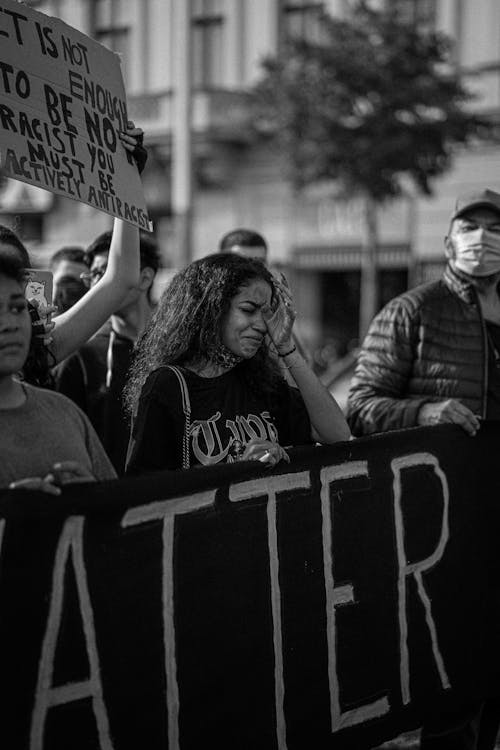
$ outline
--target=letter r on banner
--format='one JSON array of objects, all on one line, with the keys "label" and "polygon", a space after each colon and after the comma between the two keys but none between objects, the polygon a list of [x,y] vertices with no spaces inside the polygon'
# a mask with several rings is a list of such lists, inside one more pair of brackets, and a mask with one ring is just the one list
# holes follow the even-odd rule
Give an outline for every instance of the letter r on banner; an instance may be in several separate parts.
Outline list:
[{"label": "letter r on banner", "polygon": [[[408,640],[408,627],[406,606],[407,600],[406,578],[412,574],[416,580],[418,593],[425,610],[425,617],[431,640],[433,655],[443,688],[447,689],[451,687],[439,647],[435,623],[432,615],[431,602],[423,584],[422,573],[434,567],[443,556],[445,547],[449,537],[449,490],[446,476],[442,470],[436,457],[428,453],[417,453],[395,459],[390,463],[395,478],[393,482],[395,525],[399,573],[398,578],[398,602],[400,637],[400,674],[402,699],[404,706],[410,702],[410,682]],[[441,484],[443,495],[443,509],[441,529],[438,545],[432,554],[426,558],[410,564],[407,561],[405,546],[404,523],[402,509],[402,489],[401,474],[404,469],[431,465]]]}]

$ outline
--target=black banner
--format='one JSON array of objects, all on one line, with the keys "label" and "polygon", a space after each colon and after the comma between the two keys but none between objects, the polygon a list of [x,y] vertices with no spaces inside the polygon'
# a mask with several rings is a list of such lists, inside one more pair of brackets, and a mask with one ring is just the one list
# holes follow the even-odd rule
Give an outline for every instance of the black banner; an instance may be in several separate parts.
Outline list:
[{"label": "black banner", "polygon": [[500,439],[500,425],[489,424],[474,439],[452,426],[401,431],[329,447],[292,450],[292,463],[266,473],[250,462],[69,488],[59,497],[27,492],[6,492],[0,500],[0,679],[2,686],[0,746],[33,750],[115,750],[216,747],[237,749],[368,748],[424,723],[458,723],[498,686],[498,569],[499,483],[496,461]]}]

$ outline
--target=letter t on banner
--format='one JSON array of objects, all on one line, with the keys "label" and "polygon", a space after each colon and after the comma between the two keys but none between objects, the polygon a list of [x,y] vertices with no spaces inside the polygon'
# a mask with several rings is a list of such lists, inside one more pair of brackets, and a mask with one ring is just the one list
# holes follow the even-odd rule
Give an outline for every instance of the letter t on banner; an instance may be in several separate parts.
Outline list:
[{"label": "letter t on banner", "polygon": [[281,594],[279,584],[279,565],[276,514],[276,494],[280,492],[310,488],[310,472],[299,472],[299,473],[260,478],[240,483],[230,487],[229,498],[233,503],[261,496],[268,495],[267,513],[271,587],[271,598],[273,625],[273,639],[275,662],[275,681],[276,729],[278,750],[286,750],[286,723],[284,713],[284,688],[281,613]]},{"label": "letter t on banner", "polygon": [[179,750],[179,712],[180,708],[177,678],[174,611],[174,534],[175,516],[182,514],[189,513],[214,504],[216,489],[186,497],[155,502],[129,510],[122,519],[122,526],[126,527],[157,520],[161,520],[163,524],[162,592],[166,681],[167,689],[168,744],[169,750]]}]

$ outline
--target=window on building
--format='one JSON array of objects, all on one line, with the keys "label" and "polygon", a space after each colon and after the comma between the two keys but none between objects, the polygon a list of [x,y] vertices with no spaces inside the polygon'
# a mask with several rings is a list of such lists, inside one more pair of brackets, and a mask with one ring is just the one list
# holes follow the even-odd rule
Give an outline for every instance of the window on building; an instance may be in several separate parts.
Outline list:
[{"label": "window on building", "polygon": [[306,2],[290,1],[283,4],[283,17],[284,33],[283,35],[285,39],[300,39],[311,42],[320,42],[322,37],[322,23],[325,13],[324,2]]},{"label": "window on building", "polygon": [[[361,281],[361,275],[360,270],[351,270],[325,271],[320,273],[321,305],[321,317],[324,340],[330,343],[330,348],[336,350],[336,355],[340,358],[346,355],[359,336],[359,324]],[[408,268],[379,268],[377,272],[378,310],[382,308],[392,299],[408,289]]]},{"label": "window on building", "polygon": [[388,0],[388,5],[393,7],[401,16],[405,20],[417,24],[422,27],[432,29],[435,27],[436,19],[436,0]]},{"label": "window on building", "polygon": [[2,213],[0,216],[0,223],[4,224],[9,227],[14,227],[17,235],[25,242],[35,242],[40,243],[43,235],[43,214],[39,213],[20,213],[14,214]]},{"label": "window on building", "polygon": [[193,57],[193,86],[198,88],[217,87],[223,86],[225,38],[225,21],[223,4],[222,0],[193,0],[192,25],[193,37],[192,41]]},{"label": "window on building", "polygon": [[97,41],[118,54],[121,60],[124,79],[127,80],[127,70],[130,64],[130,27],[127,21],[127,0],[93,0],[92,15],[92,35]]}]

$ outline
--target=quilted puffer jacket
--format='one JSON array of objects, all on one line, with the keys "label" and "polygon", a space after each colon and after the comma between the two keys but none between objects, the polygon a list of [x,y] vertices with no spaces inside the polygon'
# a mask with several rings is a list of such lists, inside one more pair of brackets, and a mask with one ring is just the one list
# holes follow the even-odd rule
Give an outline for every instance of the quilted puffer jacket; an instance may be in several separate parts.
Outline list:
[{"label": "quilted puffer jacket", "polygon": [[422,285],[395,298],[374,318],[362,347],[351,384],[348,402],[348,418],[353,434],[358,436],[395,429],[416,426],[418,411],[425,402],[457,398],[475,413],[484,417],[486,413],[487,379],[487,348],[486,329],[475,289],[448,266],[441,280]]}]

